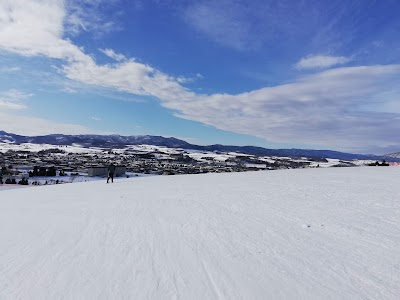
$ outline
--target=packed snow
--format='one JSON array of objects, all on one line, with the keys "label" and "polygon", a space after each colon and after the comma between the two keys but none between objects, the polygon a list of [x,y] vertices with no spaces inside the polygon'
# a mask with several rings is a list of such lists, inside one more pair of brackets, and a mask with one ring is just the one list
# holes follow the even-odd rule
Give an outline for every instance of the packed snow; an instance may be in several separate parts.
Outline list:
[{"label": "packed snow", "polygon": [[0,191],[0,299],[400,299],[400,169],[396,167],[359,167],[355,168],[306,169],[217,174],[148,177],[129,179],[117,179],[112,185],[101,181]]}]

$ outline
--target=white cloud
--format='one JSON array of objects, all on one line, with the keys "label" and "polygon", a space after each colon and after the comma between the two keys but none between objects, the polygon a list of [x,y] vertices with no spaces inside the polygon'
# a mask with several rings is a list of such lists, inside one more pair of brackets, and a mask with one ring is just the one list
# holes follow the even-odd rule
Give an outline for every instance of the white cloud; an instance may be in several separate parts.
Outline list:
[{"label": "white cloud", "polygon": [[12,133],[17,134],[34,136],[35,135],[42,135],[58,133],[70,134],[99,133],[82,125],[73,124],[60,123],[43,119],[42,118],[30,117],[16,114],[4,113],[0,111],[0,126],[1,130]]},{"label": "white cloud", "polygon": [[222,129],[257,136],[271,141],[284,143],[289,141],[293,143],[321,145],[337,149],[356,151],[376,150],[378,145],[384,147],[398,143],[392,139],[400,129],[399,110],[388,113],[378,113],[364,110],[365,106],[369,104],[382,105],[397,98],[400,93],[399,87],[394,93],[392,98],[380,97],[388,89],[398,87],[400,82],[400,64],[390,66],[381,66],[342,68],[323,72],[310,76],[300,78],[293,83],[275,86],[237,95],[220,94],[200,97],[196,101],[188,102],[167,101],[164,105],[177,111],[180,117],[201,122]]},{"label": "white cloud", "polygon": [[14,89],[9,90],[4,92],[0,92],[0,111],[3,110],[10,110],[10,109],[14,110],[18,110],[27,108],[26,104],[22,102],[27,99],[30,98],[33,94],[24,93],[24,92]]},{"label": "white cloud", "polygon": [[127,60],[127,59],[123,54],[115,53],[114,50],[110,49],[100,49],[98,50],[107,56],[119,62]]},{"label": "white cloud", "polygon": [[196,81],[199,80],[204,79],[204,76],[198,73],[192,76],[188,77],[186,77],[180,76],[176,78],[176,81],[181,84],[187,83],[191,83]]},{"label": "white cloud", "polygon": [[94,131],[84,126],[73,124],[65,124],[38,118],[26,116],[12,112],[26,109],[27,107],[24,101],[30,98],[33,94],[26,93],[15,89],[3,92],[0,92],[0,129],[11,133],[27,135],[41,135],[61,132],[62,133],[74,134],[87,133],[95,133]]},{"label": "white cloud", "polygon": [[68,86],[64,86],[62,89],[62,91],[63,91],[70,94],[74,94],[78,93],[78,90],[77,90],[73,88]]},{"label": "white cloud", "polygon": [[195,95],[183,87],[173,78],[147,65],[133,61],[128,61],[116,64],[98,65],[92,59],[84,61],[72,63],[64,67],[64,73],[70,79],[107,88],[113,88],[121,91],[144,96],[153,96],[164,99],[187,97],[188,100]]},{"label": "white cloud", "polygon": [[25,109],[26,107],[25,105],[8,101],[2,100],[0,98],[0,112],[1,110],[10,109],[17,110],[21,109]]},{"label": "white cloud", "polygon": [[21,70],[21,68],[17,67],[4,67],[0,68],[0,73],[13,73],[17,72]]},{"label": "white cloud", "polygon": [[[179,117],[204,123],[220,129],[256,136],[270,141],[284,143],[288,142],[321,145],[337,149],[357,151],[364,149],[373,149],[372,145],[381,145],[392,144],[392,137],[400,128],[400,120],[393,115],[368,111],[364,109],[367,105],[379,103],[382,105],[395,99],[380,96],[388,89],[399,86],[400,65],[339,68],[300,78],[292,83],[265,88],[237,95],[221,94],[205,95],[197,94],[183,87],[173,78],[149,66],[131,61],[113,65],[99,66],[92,61],[89,65],[75,63],[66,67],[65,73],[70,79],[111,88],[135,94],[153,96],[160,99],[162,105],[175,111]],[[400,94],[398,89],[392,94],[395,96]]]},{"label": "white cloud", "polygon": [[72,60],[82,60],[86,57],[78,47],[74,45],[68,40],[62,39],[64,29],[63,22],[65,15],[64,1],[60,0],[33,0],[29,1],[21,0],[2,0],[0,3],[0,48],[4,50],[27,56],[42,55],[53,58]]},{"label": "white cloud", "polygon": [[301,59],[296,65],[296,68],[301,69],[328,68],[333,66],[345,64],[352,60],[350,58],[342,56],[334,56],[316,55],[312,55]]},{"label": "white cloud", "polygon": [[101,118],[96,116],[91,116],[93,117],[89,118],[95,121],[101,121],[102,119]]}]

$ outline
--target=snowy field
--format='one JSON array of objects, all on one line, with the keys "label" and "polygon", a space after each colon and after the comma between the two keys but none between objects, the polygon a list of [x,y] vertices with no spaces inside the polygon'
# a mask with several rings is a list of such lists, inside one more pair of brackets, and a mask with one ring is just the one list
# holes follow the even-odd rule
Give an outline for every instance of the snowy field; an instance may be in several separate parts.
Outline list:
[{"label": "snowy field", "polygon": [[100,181],[0,191],[0,299],[400,299],[400,167],[360,167],[356,168],[306,169],[237,173],[147,177],[131,179],[120,179],[111,184]]}]

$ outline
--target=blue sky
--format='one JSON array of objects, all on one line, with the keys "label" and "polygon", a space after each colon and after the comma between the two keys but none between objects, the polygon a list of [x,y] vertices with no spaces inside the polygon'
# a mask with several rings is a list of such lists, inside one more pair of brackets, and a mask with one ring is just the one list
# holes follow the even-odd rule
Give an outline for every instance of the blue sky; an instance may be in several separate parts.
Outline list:
[{"label": "blue sky", "polygon": [[0,5],[0,129],[15,133],[29,135],[56,133],[89,133],[133,135],[144,134],[173,136],[198,144],[215,144],[256,145],[273,148],[310,148],[381,154],[400,151],[400,142],[397,137],[400,129],[400,17],[400,3],[394,0],[374,1],[348,1],[342,0],[320,1],[224,1],[197,1],[59,0],[1,0]]}]

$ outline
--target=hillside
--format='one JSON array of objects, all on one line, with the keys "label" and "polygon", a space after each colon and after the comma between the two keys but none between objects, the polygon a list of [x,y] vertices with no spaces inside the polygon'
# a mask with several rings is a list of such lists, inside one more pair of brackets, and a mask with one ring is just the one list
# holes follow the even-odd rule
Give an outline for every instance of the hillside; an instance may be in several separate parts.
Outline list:
[{"label": "hillside", "polygon": [[392,153],[384,155],[383,156],[383,157],[389,160],[394,159],[400,159],[400,152],[394,152],[396,153]]},{"label": "hillside", "polygon": [[[60,145],[64,146],[69,145],[79,145],[85,147],[123,148],[129,145],[149,145],[205,151],[237,152],[251,155],[264,156],[293,157],[307,157],[326,158],[348,160],[359,159],[370,160],[368,159],[378,160],[382,158],[374,155],[367,155],[347,153],[329,150],[297,149],[270,149],[254,146],[244,146],[222,145],[217,144],[204,146],[191,144],[185,141],[171,137],[154,136],[148,135],[132,136],[110,135],[72,135],[54,134],[42,136],[23,136],[0,131],[0,143],[10,143],[21,144],[25,143],[38,144]],[[387,157],[390,160],[396,161],[399,159]]]},{"label": "hillside", "polygon": [[107,184],[103,181],[0,191],[0,299],[272,299],[399,299],[400,293],[400,184],[400,169],[396,167],[380,168],[358,168],[307,169],[241,173],[164,176],[117,180],[114,184]]}]

